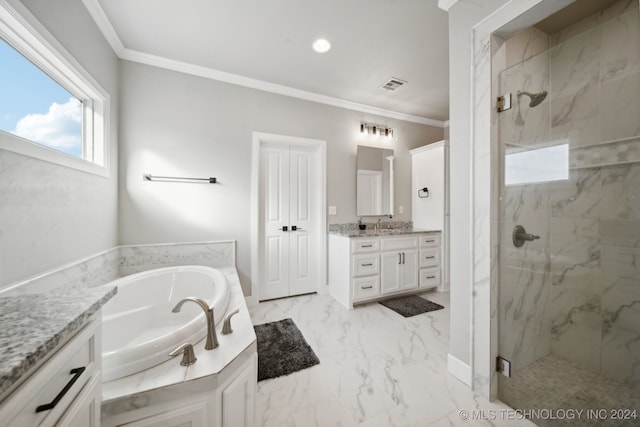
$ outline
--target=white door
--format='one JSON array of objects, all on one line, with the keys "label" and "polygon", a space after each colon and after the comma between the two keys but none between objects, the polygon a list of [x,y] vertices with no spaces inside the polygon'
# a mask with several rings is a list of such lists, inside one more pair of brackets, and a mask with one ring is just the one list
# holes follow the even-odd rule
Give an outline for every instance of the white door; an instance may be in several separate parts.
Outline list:
[{"label": "white door", "polygon": [[318,262],[317,243],[319,236],[319,220],[317,216],[320,185],[317,175],[318,151],[315,147],[302,147],[284,144],[266,144],[261,151],[261,199],[264,236],[260,256],[262,261],[259,300],[270,299],[313,292],[317,290],[318,276],[317,266]]}]

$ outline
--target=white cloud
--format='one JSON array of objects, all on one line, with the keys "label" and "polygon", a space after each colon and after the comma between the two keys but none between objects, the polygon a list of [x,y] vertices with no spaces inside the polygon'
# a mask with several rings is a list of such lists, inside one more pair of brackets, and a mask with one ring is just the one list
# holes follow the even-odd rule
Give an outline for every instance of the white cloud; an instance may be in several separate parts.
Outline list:
[{"label": "white cloud", "polygon": [[81,133],[82,115],[82,104],[77,98],[70,98],[68,102],[61,104],[54,102],[49,108],[48,114],[30,114],[19,120],[13,133],[19,136],[39,143],[54,148],[62,150],[68,150],[81,147],[82,141]]}]

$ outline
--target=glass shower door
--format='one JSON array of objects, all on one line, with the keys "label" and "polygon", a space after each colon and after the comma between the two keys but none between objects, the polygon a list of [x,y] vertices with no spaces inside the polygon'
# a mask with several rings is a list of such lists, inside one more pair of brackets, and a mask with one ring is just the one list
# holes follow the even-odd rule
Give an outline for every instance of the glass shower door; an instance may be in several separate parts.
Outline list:
[{"label": "glass shower door", "polygon": [[[592,16],[550,34],[533,26],[500,43],[505,66],[498,74],[499,94],[511,94],[512,109],[499,113],[497,125],[501,161],[499,304],[499,355],[510,363],[511,377],[499,376],[499,398],[518,409],[636,409],[640,412],[640,16],[637,1],[618,1]],[[540,425],[566,425],[567,420],[537,420]],[[631,418],[612,425],[638,425],[640,420]],[[581,419],[579,425],[600,425],[595,420]]]}]

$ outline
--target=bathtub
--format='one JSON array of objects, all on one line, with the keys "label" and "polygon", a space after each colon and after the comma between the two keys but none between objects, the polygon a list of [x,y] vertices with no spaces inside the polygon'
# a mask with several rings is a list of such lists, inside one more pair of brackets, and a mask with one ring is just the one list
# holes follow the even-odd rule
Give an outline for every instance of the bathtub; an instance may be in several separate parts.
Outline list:
[{"label": "bathtub", "polygon": [[171,311],[181,299],[187,297],[198,297],[204,299],[213,308],[216,325],[219,325],[227,310],[229,299],[228,285],[223,274],[216,269],[202,266],[180,266],[155,269],[127,276],[110,283],[118,286],[118,292],[102,309],[102,380],[106,382],[142,371],[170,359],[169,353],[181,344],[186,342],[194,344],[206,336],[206,321],[204,312],[200,306],[191,302],[185,303],[178,314]]}]

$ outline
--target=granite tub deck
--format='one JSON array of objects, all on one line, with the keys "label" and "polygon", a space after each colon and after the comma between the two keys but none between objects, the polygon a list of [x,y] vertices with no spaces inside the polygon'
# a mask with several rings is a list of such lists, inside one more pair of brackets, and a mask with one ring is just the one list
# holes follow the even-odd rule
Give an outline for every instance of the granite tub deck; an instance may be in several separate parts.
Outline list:
[{"label": "granite tub deck", "polygon": [[12,295],[8,294],[0,296],[0,403],[37,369],[45,361],[51,356],[66,342],[78,332],[100,308],[116,294],[117,290],[116,286],[102,286],[97,288],[75,289],[57,289],[49,292],[24,295]]}]

